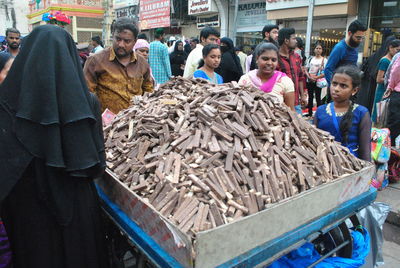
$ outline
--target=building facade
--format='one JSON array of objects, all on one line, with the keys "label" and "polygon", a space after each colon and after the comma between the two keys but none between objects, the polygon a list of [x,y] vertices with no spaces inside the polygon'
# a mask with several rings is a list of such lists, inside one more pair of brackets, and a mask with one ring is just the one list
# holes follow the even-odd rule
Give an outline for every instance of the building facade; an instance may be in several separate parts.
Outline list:
[{"label": "building facade", "polygon": [[40,25],[45,24],[42,20],[42,14],[52,11],[61,11],[71,18],[71,24],[65,27],[71,34],[75,42],[82,43],[89,42],[92,36],[103,36],[103,25],[104,15],[103,0],[33,0],[29,2],[29,14],[27,15],[29,27],[30,30]]},{"label": "building facade", "polygon": [[29,32],[28,25],[28,19],[25,17],[29,10],[29,8],[24,0],[2,0],[0,3],[0,36],[4,36],[6,29],[11,27],[16,28],[21,32],[22,36],[26,36]]},{"label": "building facade", "polygon": [[400,0],[386,0],[382,1],[368,0],[360,0],[359,5],[359,17],[368,27],[367,37],[365,43],[364,49],[363,51],[364,57],[367,57],[379,49],[386,38],[391,35],[396,36],[398,40],[400,37]]}]

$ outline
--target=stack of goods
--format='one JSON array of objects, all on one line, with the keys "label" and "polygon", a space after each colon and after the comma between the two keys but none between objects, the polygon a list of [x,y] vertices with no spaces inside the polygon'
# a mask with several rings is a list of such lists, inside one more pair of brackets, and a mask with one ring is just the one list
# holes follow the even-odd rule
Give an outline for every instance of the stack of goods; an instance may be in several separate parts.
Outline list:
[{"label": "stack of goods", "polygon": [[193,236],[197,232],[213,228],[258,212],[275,203],[322,184],[363,169],[369,164],[356,158],[336,142],[328,133],[317,129],[278,102],[273,96],[252,88],[240,87],[235,84],[212,85],[202,80],[191,80],[180,78],[175,79],[161,86],[159,90],[137,102],[128,109],[121,112],[105,130],[107,162],[108,168],[133,191],[186,233]]}]

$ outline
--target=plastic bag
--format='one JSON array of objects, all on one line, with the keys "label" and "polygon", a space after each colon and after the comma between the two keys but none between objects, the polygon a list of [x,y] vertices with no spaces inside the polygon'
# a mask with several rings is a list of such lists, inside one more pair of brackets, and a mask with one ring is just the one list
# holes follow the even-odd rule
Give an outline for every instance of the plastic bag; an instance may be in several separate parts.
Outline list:
[{"label": "plastic bag", "polygon": [[[324,260],[320,263],[314,267],[321,268],[356,268],[360,267],[365,264],[365,259],[368,255],[370,251],[370,237],[367,230],[363,227],[363,232],[356,231],[352,231],[351,234],[353,238],[353,251],[352,258],[330,257]],[[292,251],[271,264],[268,268],[296,268],[307,267],[321,258],[321,257],[314,247],[313,243],[306,243],[298,249]]]},{"label": "plastic bag", "polygon": [[386,163],[389,161],[390,157],[391,149],[390,130],[386,128],[381,129],[377,128],[372,128],[371,137],[371,155],[373,160],[378,163]]},{"label": "plastic bag", "polygon": [[370,264],[366,267],[375,267],[384,264],[382,247],[383,245],[383,225],[390,211],[390,207],[386,204],[381,202],[375,202],[358,213],[357,213],[362,225],[367,229],[370,235],[371,243],[371,252],[367,259]]}]

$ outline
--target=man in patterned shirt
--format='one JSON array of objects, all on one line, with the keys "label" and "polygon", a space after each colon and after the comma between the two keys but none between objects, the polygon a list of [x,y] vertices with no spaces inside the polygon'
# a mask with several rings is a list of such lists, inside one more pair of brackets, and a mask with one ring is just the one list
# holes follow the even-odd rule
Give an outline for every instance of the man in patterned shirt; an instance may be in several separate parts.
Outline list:
[{"label": "man in patterned shirt", "polygon": [[155,31],[155,41],[150,43],[149,57],[149,61],[153,76],[158,84],[164,83],[168,81],[172,75],[170,62],[168,50],[167,46],[162,43],[164,36],[164,31],[161,27]]},{"label": "man in patterned shirt", "polygon": [[102,106],[102,112],[107,108],[112,112],[116,114],[120,111],[129,107],[132,97],[136,95],[142,95],[146,92],[153,92],[153,81],[150,74],[150,69],[149,65],[145,59],[132,50],[137,40],[138,30],[133,20],[125,17],[119,19],[112,25],[113,43],[112,48],[107,48],[100,52],[88,58],[84,68],[84,73],[90,90],[97,95]]}]

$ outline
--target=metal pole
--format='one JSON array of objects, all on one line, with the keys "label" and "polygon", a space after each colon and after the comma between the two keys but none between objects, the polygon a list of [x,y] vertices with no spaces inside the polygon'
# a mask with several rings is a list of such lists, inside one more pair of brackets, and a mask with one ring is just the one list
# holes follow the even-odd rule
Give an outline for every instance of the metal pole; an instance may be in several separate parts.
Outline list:
[{"label": "metal pole", "polygon": [[234,45],[236,45],[237,29],[237,22],[238,8],[239,0],[235,0],[235,5],[234,22],[234,29],[233,33],[234,37],[233,39]]},{"label": "metal pole", "polygon": [[307,28],[305,44],[305,54],[307,58],[308,58],[310,54],[312,37],[313,21],[313,17],[315,0],[309,0],[308,17],[307,24]]}]

